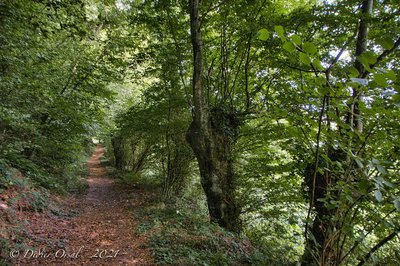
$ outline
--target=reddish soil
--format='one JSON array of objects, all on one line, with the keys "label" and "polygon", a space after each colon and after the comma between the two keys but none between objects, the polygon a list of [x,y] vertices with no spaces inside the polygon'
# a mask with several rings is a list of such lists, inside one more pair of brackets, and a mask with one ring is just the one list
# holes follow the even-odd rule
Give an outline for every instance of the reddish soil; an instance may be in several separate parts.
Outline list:
[{"label": "reddish soil", "polygon": [[107,171],[100,163],[100,158],[104,152],[104,148],[99,145],[88,163],[90,174],[88,178],[89,189],[86,196],[70,196],[59,203],[63,206],[60,213],[31,213],[29,217],[25,217],[29,234],[31,240],[29,244],[32,248],[24,248],[19,250],[19,254],[14,254],[16,258],[12,260],[15,265],[154,265],[150,252],[146,247],[146,238],[137,233],[136,229],[138,222],[134,216],[134,212],[139,209],[146,199],[147,192],[137,189],[128,188],[109,178]]}]

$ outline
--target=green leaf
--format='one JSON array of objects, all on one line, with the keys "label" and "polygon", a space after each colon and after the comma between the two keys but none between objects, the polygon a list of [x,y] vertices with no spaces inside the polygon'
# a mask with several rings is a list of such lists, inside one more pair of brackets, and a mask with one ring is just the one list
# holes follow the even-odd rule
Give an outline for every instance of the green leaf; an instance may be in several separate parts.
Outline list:
[{"label": "green leaf", "polygon": [[301,45],[302,42],[300,37],[297,35],[293,35],[290,37],[294,44],[295,43],[297,45]]},{"label": "green leaf", "polygon": [[400,210],[400,198],[395,199],[393,202],[395,207],[399,212]]},{"label": "green leaf", "polygon": [[377,43],[383,47],[384,49],[389,50],[394,46],[394,43],[392,39],[388,37],[383,37],[383,38],[377,41]]},{"label": "green leaf", "polygon": [[296,50],[296,49],[293,43],[289,41],[288,41],[284,43],[283,48],[289,52],[292,52]]},{"label": "green leaf", "polygon": [[378,202],[381,202],[382,201],[382,197],[383,197],[381,192],[379,190],[375,190],[374,193],[374,195]]},{"label": "green leaf", "polygon": [[314,59],[313,62],[314,67],[318,70],[323,70],[324,68],[322,65],[321,61],[317,59]]},{"label": "green leaf", "polygon": [[330,91],[328,86],[324,86],[320,85],[318,88],[318,93],[321,95],[325,95],[329,93]]},{"label": "green leaf", "polygon": [[283,37],[284,35],[284,28],[282,26],[278,25],[277,24],[274,28],[276,32],[278,35],[278,36]]},{"label": "green leaf", "polygon": [[316,47],[313,43],[309,42],[305,42],[302,47],[303,47],[304,51],[309,54],[312,55],[316,53],[317,52],[317,48]]},{"label": "green leaf", "polygon": [[[316,84],[320,86],[324,85],[326,84],[326,80],[325,76],[321,76],[323,75],[320,76],[315,79]],[[318,91],[320,91],[322,95],[328,92],[326,89],[321,89]]]},{"label": "green leaf", "polygon": [[375,166],[377,167],[378,172],[382,174],[386,174],[387,173],[386,169],[382,166],[380,165]]},{"label": "green leaf", "polygon": [[377,59],[377,57],[373,52],[369,51],[364,53],[363,52],[362,57],[370,64],[372,64],[376,63]]},{"label": "green leaf", "polygon": [[300,61],[305,64],[308,65],[312,64],[311,63],[311,60],[308,55],[304,53],[300,53]]},{"label": "green leaf", "polygon": [[395,93],[392,97],[392,99],[396,106],[400,108],[400,95],[398,92],[396,95]]},{"label": "green leaf", "polygon": [[386,77],[390,80],[394,81],[398,78],[397,77],[396,73],[392,70],[388,70],[385,74]]},{"label": "green leaf", "polygon": [[354,200],[350,195],[346,195],[346,199],[351,203],[355,202],[354,201]]},{"label": "green leaf", "polygon": [[390,182],[391,181],[383,180],[383,184],[388,187],[393,188],[397,187],[396,186],[396,185]]},{"label": "green leaf", "polygon": [[385,74],[374,74],[374,79],[376,83],[380,86],[385,87],[388,85],[387,82]]},{"label": "green leaf", "polygon": [[364,166],[360,158],[355,158],[355,160],[359,168],[362,168],[360,169],[364,168]]},{"label": "green leaf", "polygon": [[261,41],[266,41],[269,37],[269,31],[266,29],[264,28],[258,31],[258,39],[263,40]]},{"label": "green leaf", "polygon": [[357,60],[365,67],[365,69],[371,72],[372,70],[370,68],[370,64],[368,60],[363,56],[361,55],[362,56],[357,56]]},{"label": "green leaf", "polygon": [[377,165],[381,164],[380,163],[380,161],[378,159],[374,158],[372,158],[372,163],[373,163]]},{"label": "green leaf", "polygon": [[350,77],[355,78],[359,76],[360,74],[358,70],[354,67],[349,67],[349,69],[348,69],[350,73],[349,76]]}]

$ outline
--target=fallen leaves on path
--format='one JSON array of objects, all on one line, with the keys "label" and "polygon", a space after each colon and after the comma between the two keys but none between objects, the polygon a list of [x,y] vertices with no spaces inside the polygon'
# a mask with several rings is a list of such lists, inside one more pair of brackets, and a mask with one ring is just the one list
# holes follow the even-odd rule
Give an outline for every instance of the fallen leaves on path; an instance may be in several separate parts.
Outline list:
[{"label": "fallen leaves on path", "polygon": [[66,199],[60,200],[60,204],[65,207],[60,211],[55,211],[44,213],[31,213],[22,218],[27,225],[31,248],[26,248],[15,251],[13,262],[17,265],[154,265],[150,252],[145,246],[147,241],[146,237],[139,234],[136,229],[138,223],[133,214],[143,203],[146,197],[146,191],[124,187],[108,177],[106,169],[100,163],[100,158],[104,152],[104,148],[99,145],[88,163],[90,174],[88,179],[89,189],[87,196],[71,196]]}]

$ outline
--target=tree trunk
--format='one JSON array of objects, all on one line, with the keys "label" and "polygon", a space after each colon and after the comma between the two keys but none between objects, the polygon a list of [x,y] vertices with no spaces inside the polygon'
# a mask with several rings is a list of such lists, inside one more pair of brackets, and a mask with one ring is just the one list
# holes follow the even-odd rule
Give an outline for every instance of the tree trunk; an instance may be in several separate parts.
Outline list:
[{"label": "tree trunk", "polygon": [[[337,191],[336,184],[340,178],[330,171],[324,171],[324,173],[319,173],[317,169],[330,168],[329,165],[314,165],[306,170],[305,177],[307,185],[310,189],[310,203],[314,208],[315,212],[315,216],[310,233],[307,237],[306,247],[302,259],[302,265],[306,266],[311,265],[339,265],[341,260],[342,252],[338,244],[340,233],[342,229],[340,224],[336,222],[340,217],[340,211],[336,205],[329,203],[332,199],[334,202],[339,200],[339,195]],[[366,52],[368,32],[369,28],[369,18],[372,13],[373,0],[363,0],[361,11],[362,16],[359,24],[355,55],[359,56]],[[353,89],[353,100],[350,106],[350,112],[347,114],[345,123],[361,134],[363,130],[362,113],[359,106],[362,99],[362,87]],[[327,156],[331,162],[339,162],[344,165],[349,162],[345,153],[328,147]],[[359,78],[363,77],[365,69],[361,62],[356,59],[354,65],[359,73]],[[354,146],[354,140],[350,138],[349,144],[351,150]]]},{"label": "tree trunk", "polygon": [[116,169],[121,170],[125,169],[124,168],[125,162],[124,164],[125,158],[123,146],[123,141],[121,136],[117,135],[118,136],[113,136],[111,140],[113,149],[114,158],[114,162]]},{"label": "tree trunk", "polygon": [[203,70],[202,41],[199,16],[199,0],[190,0],[191,37],[192,41],[194,62],[193,81],[193,91],[194,117],[187,133],[187,139],[196,156],[199,166],[201,178],[201,182],[206,195],[211,222],[215,222],[227,229],[234,232],[239,232],[240,228],[239,217],[240,210],[235,201],[234,192],[234,177],[232,165],[232,138],[219,129],[218,121],[213,122],[209,108],[203,81]]},{"label": "tree trunk", "polygon": [[[363,0],[361,10],[362,16],[360,20],[358,32],[355,52],[355,56],[357,57],[361,55],[366,52],[367,46],[367,40],[369,29],[369,20],[372,13],[373,5],[373,0]],[[362,89],[359,85],[359,87],[353,89],[353,101],[350,107],[351,114],[350,112],[347,122],[350,126],[360,133],[363,131],[363,127],[362,114],[359,105],[363,95]],[[364,74],[365,68],[361,62],[357,58],[354,64],[354,66],[359,73],[359,78],[363,78]]]},{"label": "tree trunk", "polygon": [[[330,200],[337,200],[339,196],[335,187],[339,177],[329,171],[322,173],[317,172],[314,184],[313,180],[315,172],[315,165],[309,165],[305,172],[305,177],[307,185],[310,189],[309,193],[310,199],[315,199],[311,203],[315,211],[315,216],[312,227],[310,229],[307,239],[305,251],[302,258],[302,265],[306,266],[311,265],[337,265],[336,262],[340,261],[341,256],[341,252],[338,248],[337,244],[339,232],[341,230],[336,218],[338,210],[338,208],[334,203],[330,203]],[[335,155],[331,155],[333,161],[341,160],[339,161],[345,160],[345,154],[336,152]],[[328,165],[321,158],[319,168],[328,168]]]}]

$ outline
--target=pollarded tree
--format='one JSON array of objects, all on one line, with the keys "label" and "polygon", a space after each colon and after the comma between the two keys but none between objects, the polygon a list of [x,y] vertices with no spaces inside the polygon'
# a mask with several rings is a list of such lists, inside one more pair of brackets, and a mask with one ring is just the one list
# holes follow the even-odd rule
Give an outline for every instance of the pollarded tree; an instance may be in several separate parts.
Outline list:
[{"label": "pollarded tree", "polygon": [[235,157],[234,147],[240,132],[240,128],[250,114],[256,113],[259,94],[258,93],[263,87],[257,78],[256,66],[259,62],[256,49],[254,44],[257,39],[258,26],[264,15],[271,14],[274,6],[266,1],[237,1],[228,3],[221,1],[190,1],[191,35],[194,61],[193,80],[193,121],[188,131],[187,138],[196,155],[200,170],[201,180],[206,196],[211,220],[228,229],[236,232],[240,231],[240,205],[237,201],[235,192],[237,183],[234,167]]}]

